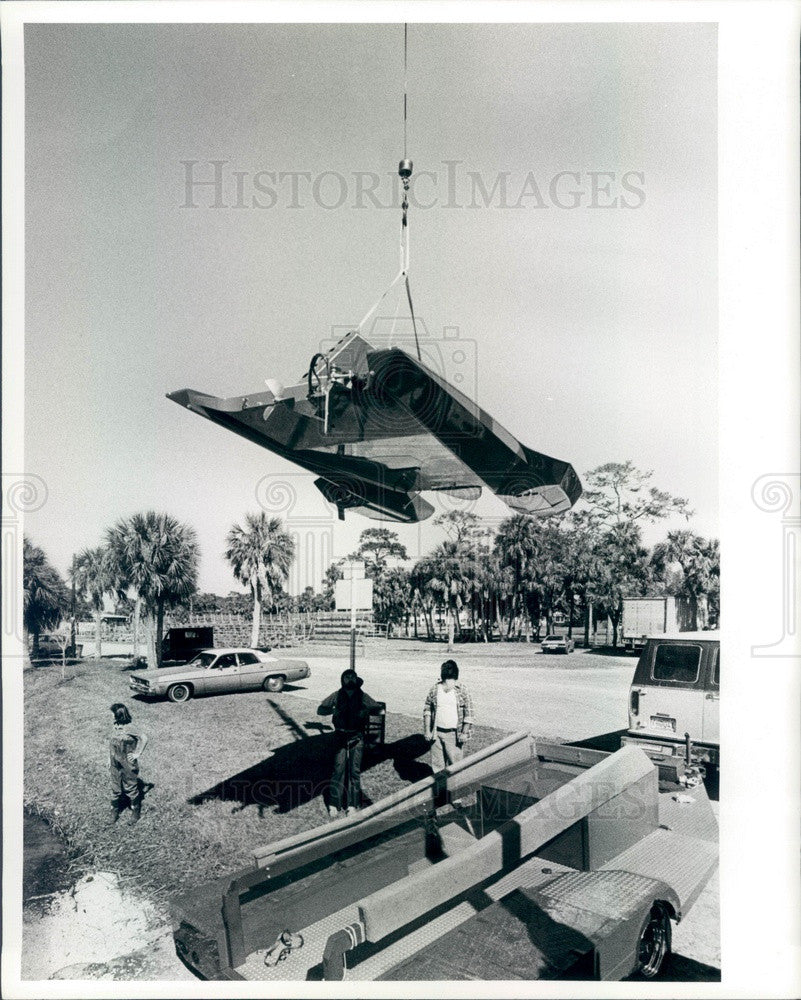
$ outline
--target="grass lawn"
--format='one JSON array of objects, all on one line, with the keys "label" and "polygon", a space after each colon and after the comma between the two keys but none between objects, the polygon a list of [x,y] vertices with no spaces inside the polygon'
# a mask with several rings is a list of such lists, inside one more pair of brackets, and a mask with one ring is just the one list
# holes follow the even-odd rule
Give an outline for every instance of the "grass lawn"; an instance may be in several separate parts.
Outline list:
[{"label": "grass lawn", "polygon": [[[252,693],[201,698],[183,704],[139,701],[129,692],[127,662],[118,660],[83,661],[68,668],[65,681],[57,666],[33,668],[25,672],[24,802],[28,809],[44,816],[84,858],[88,868],[113,872],[157,901],[250,863],[252,848],[327,821],[323,798],[331,771],[331,741],[326,720],[316,716],[316,703],[287,690],[280,694]],[[140,823],[130,827],[126,813],[115,826],[109,823],[109,790],[108,744],[112,729],[111,703],[122,700],[151,740],[140,761],[142,779],[156,784],[146,797]],[[421,719],[388,713],[385,746],[364,758],[362,786],[366,797],[373,801],[427,775],[427,745],[420,734]],[[482,749],[506,734],[496,729],[475,727],[471,750]]]}]

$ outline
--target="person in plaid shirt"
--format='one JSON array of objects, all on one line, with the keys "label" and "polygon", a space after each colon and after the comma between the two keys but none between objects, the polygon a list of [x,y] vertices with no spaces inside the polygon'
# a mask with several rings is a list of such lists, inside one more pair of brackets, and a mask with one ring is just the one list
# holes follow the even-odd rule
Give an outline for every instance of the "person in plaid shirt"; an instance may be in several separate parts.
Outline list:
[{"label": "person in plaid shirt", "polygon": [[447,660],[442,664],[440,681],[431,688],[425,702],[423,720],[424,737],[431,743],[431,766],[435,773],[463,758],[465,745],[470,740],[473,717],[472,699],[466,686],[458,680],[459,669],[455,661]]}]

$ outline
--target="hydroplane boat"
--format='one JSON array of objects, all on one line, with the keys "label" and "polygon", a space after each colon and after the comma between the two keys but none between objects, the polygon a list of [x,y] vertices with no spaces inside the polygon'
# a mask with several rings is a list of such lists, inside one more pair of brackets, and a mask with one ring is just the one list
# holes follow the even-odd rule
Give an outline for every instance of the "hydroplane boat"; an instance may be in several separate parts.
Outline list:
[{"label": "hydroplane boat", "polygon": [[420,494],[438,490],[466,500],[477,499],[485,488],[498,496],[512,511],[535,517],[564,513],[577,501],[583,489],[571,464],[526,447],[478,405],[418,359],[398,347],[375,349],[357,332],[351,332],[326,354],[315,354],[303,381],[285,388],[273,379],[261,390],[224,399],[187,389],[169,393],[167,398],[317,475],[315,484],[343,520],[346,509],[377,520],[416,522],[428,518],[435,508]]}]

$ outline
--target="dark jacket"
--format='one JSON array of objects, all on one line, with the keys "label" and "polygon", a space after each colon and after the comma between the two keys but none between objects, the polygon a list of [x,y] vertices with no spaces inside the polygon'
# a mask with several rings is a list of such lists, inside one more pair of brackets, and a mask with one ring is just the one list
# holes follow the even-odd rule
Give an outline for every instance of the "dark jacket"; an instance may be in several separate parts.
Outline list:
[{"label": "dark jacket", "polygon": [[332,715],[335,730],[346,732],[364,732],[371,709],[378,706],[377,702],[359,688],[350,695],[341,688],[324,699],[318,708],[317,715]]}]

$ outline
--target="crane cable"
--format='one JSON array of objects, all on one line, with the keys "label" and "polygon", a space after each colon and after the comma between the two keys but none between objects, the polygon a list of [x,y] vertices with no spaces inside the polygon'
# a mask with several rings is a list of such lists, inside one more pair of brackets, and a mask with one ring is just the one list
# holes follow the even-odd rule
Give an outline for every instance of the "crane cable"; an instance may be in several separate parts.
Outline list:
[{"label": "crane cable", "polygon": [[[399,165],[398,172],[403,184],[402,214],[399,253],[400,263],[400,270],[382,295],[371,308],[358,325],[357,329],[360,333],[363,327],[396,284],[403,278],[411,317],[418,360],[422,359],[409,279],[410,260],[408,214],[409,205],[408,201],[409,179],[412,175],[413,163],[407,157],[408,83],[408,23],[404,23],[403,127],[403,139],[404,155]],[[393,321],[393,334],[395,325]]]},{"label": "crane cable", "polygon": [[408,80],[408,23],[404,23],[404,95],[403,110],[404,132],[404,152],[403,159],[407,159],[407,102]]}]

